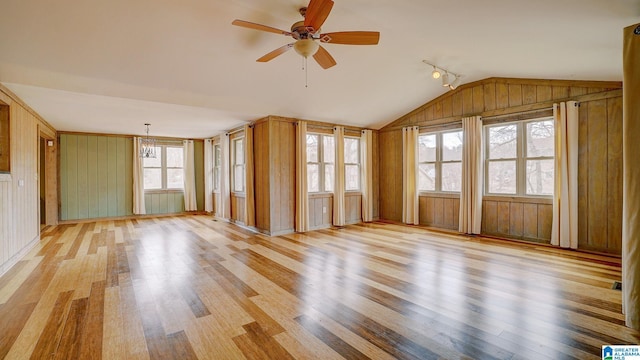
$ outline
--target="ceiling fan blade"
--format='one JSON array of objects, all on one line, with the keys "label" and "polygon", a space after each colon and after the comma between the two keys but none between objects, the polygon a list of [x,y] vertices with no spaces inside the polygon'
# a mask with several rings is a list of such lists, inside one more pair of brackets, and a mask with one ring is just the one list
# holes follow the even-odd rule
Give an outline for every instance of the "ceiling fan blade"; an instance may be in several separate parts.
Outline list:
[{"label": "ceiling fan blade", "polygon": [[285,45],[267,54],[256,60],[258,62],[267,62],[284,53],[291,49],[293,47],[294,43],[290,43],[290,44]]},{"label": "ceiling fan blade", "polygon": [[323,69],[327,69],[335,65],[336,65],[336,61],[334,59],[329,53],[328,51],[321,46],[320,45],[317,51],[313,56],[314,58]]},{"label": "ceiling fan blade", "polygon": [[290,32],[264,25],[250,22],[236,19],[232,23],[232,25],[234,25],[247,28],[252,29],[268,32],[290,36],[291,34]]},{"label": "ceiling fan blade", "polygon": [[333,0],[311,0],[308,6],[306,11],[304,25],[313,29],[313,32],[318,31],[321,27],[330,13],[334,4]]},{"label": "ceiling fan blade", "polygon": [[380,33],[371,31],[346,31],[344,32],[337,32],[321,34],[320,37],[320,41],[324,43],[338,44],[357,45],[378,45]]}]

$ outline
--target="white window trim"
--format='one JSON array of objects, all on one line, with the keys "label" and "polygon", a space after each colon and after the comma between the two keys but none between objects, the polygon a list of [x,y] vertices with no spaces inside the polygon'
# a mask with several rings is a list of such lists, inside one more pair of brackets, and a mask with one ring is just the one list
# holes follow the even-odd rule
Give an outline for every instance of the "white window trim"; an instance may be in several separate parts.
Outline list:
[{"label": "white window trim", "polygon": [[222,173],[222,169],[221,165],[222,159],[218,159],[218,152],[221,156],[222,149],[220,144],[214,144],[213,147],[213,192],[220,193],[220,189]]},{"label": "white window trim", "polygon": [[[308,191],[308,194],[332,194],[335,192],[332,190],[329,191],[325,189],[325,169],[327,164],[334,166],[334,177],[335,175],[335,159],[329,159],[332,161],[325,161],[324,156],[324,137],[329,137],[333,138],[333,135],[329,135],[320,133],[311,133],[311,132],[306,135],[317,136],[318,138],[318,146],[317,150],[318,154],[318,162],[314,162],[307,160],[307,165],[312,164],[317,164],[319,173],[318,176],[319,180],[319,191]],[[334,144],[334,153],[335,151],[335,142]]]},{"label": "white window trim", "polygon": [[[528,123],[554,120],[552,116],[539,118],[515,121],[484,125],[483,127],[484,159],[484,188],[483,192],[485,196],[530,198],[549,199],[553,198],[552,194],[544,194],[542,195],[526,193],[526,164],[527,160],[554,160],[556,156],[531,157],[527,157],[526,150],[527,141],[525,128]],[[517,124],[516,147],[516,158],[509,158],[489,159],[489,128]],[[489,190],[489,164],[492,162],[500,162],[502,161],[516,161],[516,193],[491,193]]]},{"label": "white window trim", "polygon": [[[232,181],[231,188],[233,193],[238,194],[244,194],[246,191],[245,176],[246,178],[245,158],[242,159],[242,164],[237,164],[236,143],[242,141],[243,153],[244,154],[246,150],[245,138],[246,137],[243,136],[232,139],[231,143],[232,153],[232,164],[231,168],[232,174]],[[242,177],[243,175],[242,184],[242,190],[236,190],[236,168],[241,166],[242,170]]]},{"label": "white window trim", "polygon": [[182,167],[167,167],[167,148],[179,148],[183,150],[183,161],[184,159],[184,149],[182,145],[172,144],[156,144],[156,148],[159,148],[160,152],[161,159],[161,163],[159,167],[148,167],[143,165],[143,169],[161,169],[161,188],[151,189],[144,189],[145,193],[172,192],[184,192],[184,185],[180,188],[168,188],[167,185],[167,169],[184,169],[184,162]]},{"label": "white window trim", "polygon": [[[442,148],[443,140],[442,141],[443,134],[448,133],[461,132],[463,129],[457,129],[453,130],[445,130],[432,132],[428,132],[419,134],[419,138],[421,136],[436,135],[436,157],[435,161],[418,161],[418,167],[422,164],[434,164],[435,171],[436,175],[435,180],[435,190],[426,190],[418,189],[420,194],[460,194],[460,191],[452,191],[442,190],[442,164],[459,163],[462,167],[462,160],[442,160],[443,154]],[[419,177],[417,180],[419,188]]]},{"label": "white window trim", "polygon": [[[345,179],[344,178],[345,188],[345,193],[356,193],[361,192],[362,188],[362,183],[361,166],[360,162],[361,146],[361,139],[358,137],[349,136],[345,136],[343,140],[351,139],[356,140],[358,148],[357,151],[357,163],[348,163],[346,160],[346,150],[345,152],[345,159],[344,163],[345,169],[344,173]],[[346,170],[347,166],[353,166],[357,166],[358,172],[357,170],[358,176],[358,189],[351,189],[347,190],[346,187],[347,182],[346,175],[347,177]],[[345,148],[346,149],[346,145]]]}]

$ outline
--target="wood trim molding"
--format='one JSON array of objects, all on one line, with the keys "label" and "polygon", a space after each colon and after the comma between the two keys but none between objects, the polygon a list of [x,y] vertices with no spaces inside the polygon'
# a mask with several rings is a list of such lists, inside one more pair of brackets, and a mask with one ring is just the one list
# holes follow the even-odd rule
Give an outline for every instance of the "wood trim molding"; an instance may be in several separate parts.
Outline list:
[{"label": "wood trim molding", "polygon": [[[49,128],[50,132],[56,133],[56,129],[50,124],[39,114],[28,105],[14,93],[5,86],[0,83],[0,92],[5,94],[14,102],[22,107],[42,123],[44,126]],[[5,100],[0,97],[0,100]]]}]

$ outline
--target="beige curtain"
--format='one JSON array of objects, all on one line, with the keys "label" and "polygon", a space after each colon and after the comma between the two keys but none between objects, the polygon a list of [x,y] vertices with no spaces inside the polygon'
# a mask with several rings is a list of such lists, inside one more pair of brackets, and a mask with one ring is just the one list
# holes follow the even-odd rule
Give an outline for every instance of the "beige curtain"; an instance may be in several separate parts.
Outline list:
[{"label": "beige curtain", "polygon": [[244,125],[245,139],[245,197],[246,195],[245,204],[245,225],[250,226],[255,226],[255,199],[254,166],[254,153],[253,149],[254,145],[254,129],[253,125]]},{"label": "beige curtain", "polygon": [[403,210],[402,221],[407,224],[419,225],[419,196],[417,179],[418,173],[418,143],[419,129],[416,125],[412,127],[407,127],[402,129],[403,147]]},{"label": "beige curtain", "polygon": [[482,197],[483,187],[482,124],[480,116],[462,118],[463,138],[462,171],[462,180],[460,197],[459,228],[459,232],[470,234],[480,234],[481,230]]},{"label": "beige curtain", "polygon": [[361,170],[362,198],[362,222],[369,222],[373,220],[373,149],[373,139],[372,130],[363,130],[361,136],[361,150],[360,154]]},{"label": "beige curtain", "polygon": [[195,162],[194,145],[193,140],[183,140],[184,154],[184,161],[183,165],[184,177],[184,201],[185,211],[196,211],[197,209],[196,191],[195,180]]},{"label": "beige curtain", "polygon": [[220,136],[221,159],[222,157],[221,166],[220,193],[220,216],[225,219],[229,220],[231,216],[230,197],[231,192],[230,179],[230,143],[229,134],[224,134]]},{"label": "beige curtain", "polygon": [[554,104],[553,109],[555,124],[555,181],[553,201],[553,216],[551,240],[551,244],[563,247],[576,249],[578,244],[578,227],[577,223],[578,207],[577,191],[578,187],[578,179],[577,175],[578,165],[578,104],[574,101],[564,103]]},{"label": "beige curtain", "polygon": [[346,221],[345,218],[345,183],[344,160],[344,127],[340,126],[334,127],[335,149],[335,181],[333,199],[333,225],[338,226],[344,226]]},{"label": "beige curtain", "polygon": [[640,150],[640,103],[637,98],[640,93],[640,37],[640,23],[624,28],[623,51],[623,84],[623,204],[622,227],[622,259],[623,311],[625,315],[626,326],[640,330],[640,210],[639,205],[640,201],[640,164],[639,158]]},{"label": "beige curtain", "polygon": [[140,156],[140,137],[134,137],[133,140],[133,214],[139,215],[146,214],[144,184],[144,173],[143,160]]},{"label": "beige curtain", "polygon": [[295,220],[295,231],[300,232],[304,232],[308,231],[309,225],[309,208],[307,176],[307,151],[306,147],[307,125],[306,121],[298,121],[296,128],[296,197]]},{"label": "beige curtain", "polygon": [[204,184],[205,204],[204,204],[206,212],[211,212],[214,210],[213,205],[213,173],[214,169],[213,148],[213,143],[211,139],[205,139],[204,144]]}]

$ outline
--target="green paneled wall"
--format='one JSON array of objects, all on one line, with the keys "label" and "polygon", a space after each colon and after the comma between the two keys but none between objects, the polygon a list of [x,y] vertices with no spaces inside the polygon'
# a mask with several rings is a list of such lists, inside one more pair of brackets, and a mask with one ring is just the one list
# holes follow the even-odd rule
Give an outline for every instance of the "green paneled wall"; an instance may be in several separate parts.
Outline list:
[{"label": "green paneled wall", "polygon": [[61,220],[69,220],[132,215],[132,158],[133,154],[132,139],[125,137],[86,135],[60,134],[60,160]]},{"label": "green paneled wall", "polygon": [[[132,215],[133,201],[133,177],[132,173],[133,163],[133,149],[132,138],[128,137],[68,134],[60,134],[60,184],[61,220],[71,220],[126,216]],[[145,206],[147,214],[177,213],[184,211],[184,196],[182,192],[158,192],[145,194]],[[204,210],[204,188],[203,141],[195,141],[196,187],[198,210]]]}]

